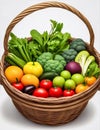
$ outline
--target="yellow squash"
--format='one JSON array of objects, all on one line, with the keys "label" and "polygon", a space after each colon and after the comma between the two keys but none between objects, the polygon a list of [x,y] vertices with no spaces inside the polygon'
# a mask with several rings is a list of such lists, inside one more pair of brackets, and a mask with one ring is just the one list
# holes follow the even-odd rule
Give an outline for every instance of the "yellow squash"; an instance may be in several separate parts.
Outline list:
[{"label": "yellow squash", "polygon": [[25,74],[33,74],[38,77],[40,77],[43,72],[43,69],[40,63],[38,62],[28,62],[28,63],[24,65],[23,70]]}]

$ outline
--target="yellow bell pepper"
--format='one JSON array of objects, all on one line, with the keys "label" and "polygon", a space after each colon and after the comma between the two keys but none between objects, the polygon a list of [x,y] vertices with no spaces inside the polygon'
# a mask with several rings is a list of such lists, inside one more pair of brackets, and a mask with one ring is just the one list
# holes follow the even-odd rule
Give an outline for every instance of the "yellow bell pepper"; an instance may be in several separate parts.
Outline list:
[{"label": "yellow bell pepper", "polygon": [[40,63],[38,62],[28,62],[28,63],[24,65],[23,70],[25,74],[33,74],[38,77],[43,73],[43,69]]}]

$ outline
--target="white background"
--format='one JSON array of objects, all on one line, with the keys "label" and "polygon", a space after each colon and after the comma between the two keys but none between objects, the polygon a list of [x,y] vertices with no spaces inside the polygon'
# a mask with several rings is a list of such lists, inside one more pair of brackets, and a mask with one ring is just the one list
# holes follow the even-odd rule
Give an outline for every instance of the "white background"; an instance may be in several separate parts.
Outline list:
[{"label": "white background", "polygon": [[[94,130],[100,130],[100,93],[99,90],[89,102],[86,108],[83,112],[78,118],[71,122],[67,124],[59,126],[47,126],[36,124],[28,120],[19,113],[14,106],[10,98],[6,93],[3,87],[3,86],[0,85],[0,129],[9,130],[7,129],[20,130],[34,130],[32,129],[39,130],[53,130],[57,128],[58,130],[62,129],[63,130],[85,130],[89,129]],[[36,12],[28,16],[23,20],[15,26],[14,30],[13,31],[17,36],[22,37],[29,36],[30,34],[30,30],[34,28],[42,32],[42,31],[47,30],[50,28],[50,24],[49,20],[52,19],[59,21],[64,23],[64,27],[63,31],[67,31],[70,32],[73,37],[80,37],[84,39],[85,41],[89,42],[89,35],[88,31],[86,27],[81,21],[81,20],[71,13],[67,11],[59,9],[55,8],[57,9],[47,9]],[[0,0],[0,59],[3,53],[3,41],[7,26],[9,25],[13,18],[17,15],[23,10],[32,5],[41,2],[46,1],[48,0]],[[95,41],[94,45],[96,49],[100,52],[100,4],[99,0],[59,0],[59,1],[67,3],[71,5],[76,8],[87,17],[91,24],[93,28],[95,35]]]}]

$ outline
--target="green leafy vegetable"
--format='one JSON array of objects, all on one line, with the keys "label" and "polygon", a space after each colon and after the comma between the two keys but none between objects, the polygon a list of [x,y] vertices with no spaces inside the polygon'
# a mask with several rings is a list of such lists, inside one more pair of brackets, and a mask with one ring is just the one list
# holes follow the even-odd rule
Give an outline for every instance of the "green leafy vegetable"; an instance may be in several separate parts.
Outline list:
[{"label": "green leafy vegetable", "polygon": [[89,65],[93,62],[95,61],[95,57],[91,55],[87,58],[87,59],[84,65],[84,66],[82,73],[84,77],[85,75]]},{"label": "green leafy vegetable", "polygon": [[86,74],[86,76],[95,76],[97,79],[100,74],[100,68],[96,62],[95,61],[91,63],[88,68]]},{"label": "green leafy vegetable", "polygon": [[88,51],[84,50],[82,51],[80,51],[76,57],[75,60],[77,62],[81,65],[82,69],[82,73],[84,77],[85,76],[88,68],[91,63],[95,61],[95,57],[92,55],[90,55]]},{"label": "green leafy vegetable", "polygon": [[89,52],[85,50],[81,51],[77,54],[77,55],[75,59],[75,61],[79,63],[80,64],[82,69],[82,73],[83,73],[84,67],[86,60],[88,57],[89,56],[90,56]]},{"label": "green leafy vegetable", "polygon": [[8,48],[9,52],[13,53],[14,54],[27,62],[30,61],[31,61],[31,59],[29,51],[30,51],[28,47],[28,40],[25,38],[19,38],[12,33],[10,34],[11,38],[11,39],[8,44]]},{"label": "green leafy vegetable", "polygon": [[39,51],[42,52],[50,52],[54,54],[58,54],[60,53],[69,46],[69,41],[68,41],[71,37],[72,36],[68,33],[67,32],[63,33],[61,32],[63,27],[63,23],[58,23],[57,21],[51,20],[50,19],[51,23],[51,29],[49,34],[48,31],[44,31],[43,34],[41,34],[36,30],[35,29],[31,30],[30,34],[31,34],[33,42],[35,42],[38,46]]},{"label": "green leafy vegetable", "polygon": [[[46,31],[45,31],[41,34],[40,32],[35,29],[30,30],[31,40],[29,40],[26,38],[20,38],[15,35],[16,34],[11,33],[10,35],[11,39],[9,41],[8,46],[8,50],[11,55],[6,57],[6,61],[10,63],[11,64],[18,64],[16,65],[21,66],[19,62],[21,60],[25,62],[26,63],[30,61],[36,61],[37,58],[44,52],[49,52],[55,55],[58,54],[60,54],[65,50],[69,48],[69,40],[71,37],[71,36],[68,32],[62,33],[63,23],[60,23],[56,21],[52,20],[50,20],[51,24],[51,28],[50,32]],[[19,57],[19,61],[17,58],[18,61],[15,61],[16,59],[16,57],[14,61],[12,59],[12,56],[14,59],[15,55],[18,59]]]},{"label": "green leafy vegetable", "polygon": [[26,62],[18,57],[12,53],[8,53],[8,54],[5,59],[7,61],[9,61],[7,62],[13,65],[16,65],[22,68],[23,68],[26,63]]},{"label": "green leafy vegetable", "polygon": [[54,33],[58,32],[62,32],[61,31],[63,27],[63,23],[58,23],[58,22],[54,20],[50,20],[51,24],[51,32],[50,30],[51,37]]},{"label": "green leafy vegetable", "polygon": [[43,43],[42,35],[36,30],[34,28],[33,31],[32,29],[30,33],[31,35],[33,40],[36,40],[38,44],[42,47]]}]

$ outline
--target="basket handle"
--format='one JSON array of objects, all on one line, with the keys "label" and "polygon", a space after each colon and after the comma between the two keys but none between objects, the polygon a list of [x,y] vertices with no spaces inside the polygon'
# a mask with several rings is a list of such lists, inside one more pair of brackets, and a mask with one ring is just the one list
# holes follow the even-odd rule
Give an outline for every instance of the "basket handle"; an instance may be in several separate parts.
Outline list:
[{"label": "basket handle", "polygon": [[52,1],[48,1],[50,2],[44,2],[37,4],[33,5],[29,7],[23,11],[13,19],[11,23],[9,25],[6,31],[4,39],[4,48],[6,52],[8,48],[7,47],[8,39],[11,31],[17,23],[21,21],[24,17],[32,13],[33,12],[43,9],[51,7],[56,7],[65,9],[73,13],[79,17],[86,25],[88,29],[90,37],[90,41],[89,41],[91,49],[93,50],[94,42],[94,33],[91,25],[85,16],[82,15],[84,14],[81,14],[78,10],[71,6],[67,4],[60,2]]}]

